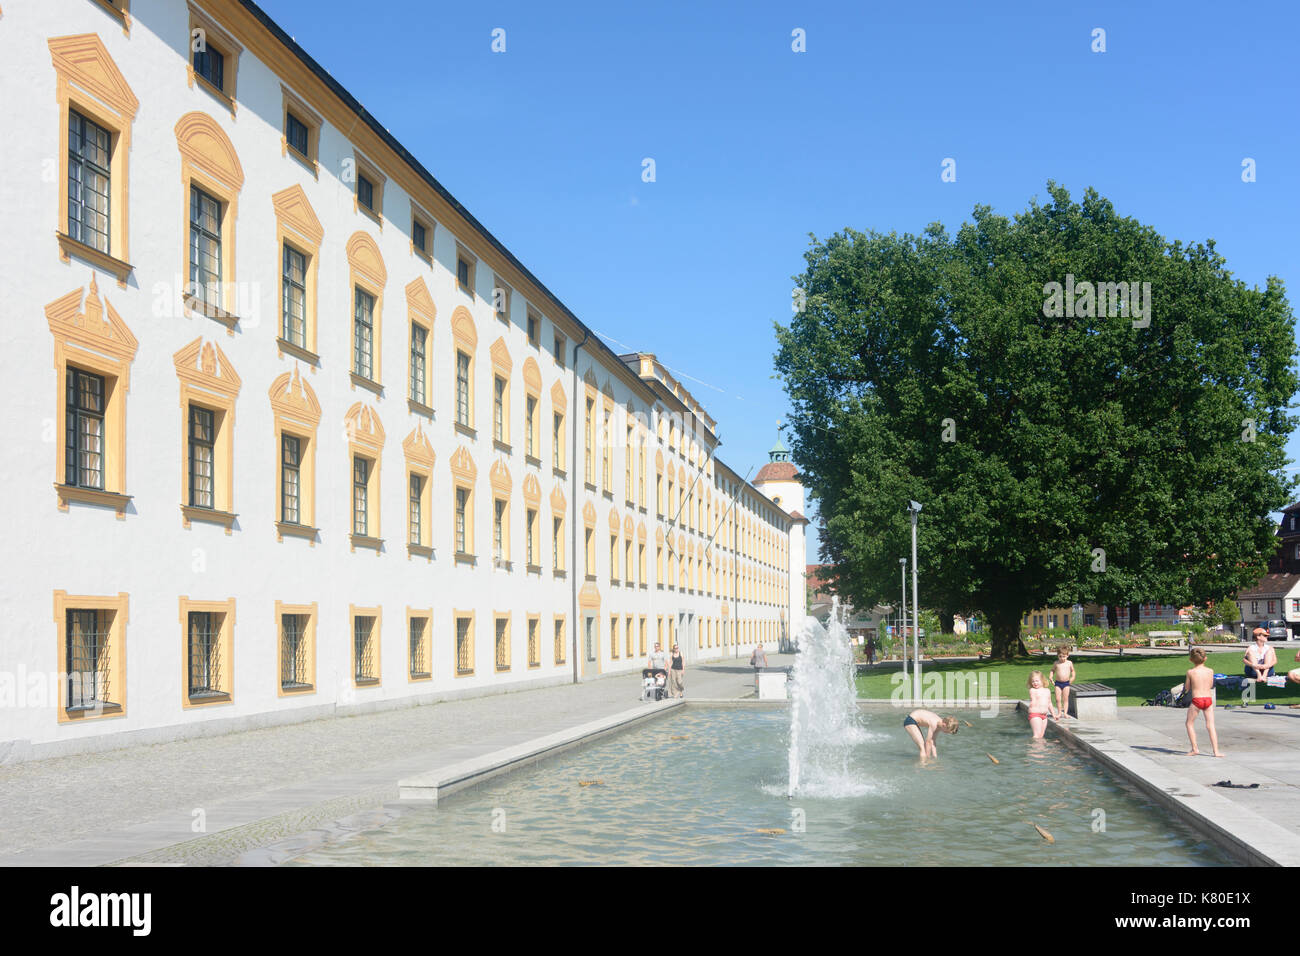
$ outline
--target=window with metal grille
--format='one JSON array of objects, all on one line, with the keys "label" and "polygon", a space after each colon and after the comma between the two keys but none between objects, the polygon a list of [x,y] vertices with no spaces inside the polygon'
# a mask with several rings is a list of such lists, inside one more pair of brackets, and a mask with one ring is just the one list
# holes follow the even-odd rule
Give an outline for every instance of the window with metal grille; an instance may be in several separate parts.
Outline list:
[{"label": "window with metal grille", "polygon": [[424,638],[425,630],[428,625],[428,619],[423,617],[412,617],[409,624],[410,674],[411,678],[425,678],[431,676],[428,665]]},{"label": "window with metal grille", "polygon": [[562,518],[553,518],[553,569],[559,572],[562,568]]},{"label": "window with metal grille", "polygon": [[585,426],[585,456],[584,481],[591,484],[594,478],[593,461],[593,419],[594,401],[589,399],[586,403]]},{"label": "window with metal grille", "polygon": [[191,186],[190,228],[190,292],[201,304],[218,309],[221,304],[221,267],[222,257],[221,234],[221,203],[197,187]]},{"label": "window with metal grille", "polygon": [[470,427],[470,388],[469,377],[470,360],[468,355],[463,352],[457,352],[457,422],[463,426]]},{"label": "window with metal grille", "polygon": [[557,413],[553,415],[553,445],[554,467],[558,469],[563,468],[563,443],[562,439],[563,425],[563,416]]},{"label": "window with metal grille", "polygon": [[357,198],[359,203],[366,208],[373,211],[373,184],[364,175],[358,174],[357,179]]},{"label": "window with metal grille", "polygon": [[494,377],[494,407],[493,436],[496,441],[501,442],[505,441],[504,423],[505,419],[505,402],[504,398],[506,384],[504,379],[500,377]]},{"label": "window with metal grille", "polygon": [[563,620],[556,620],[555,625],[554,643],[555,661],[556,665],[565,663],[566,657],[565,653],[566,645]]},{"label": "window with metal grille", "polygon": [[353,490],[354,506],[354,534],[364,536],[368,535],[368,483],[370,462],[366,459],[356,456],[354,460]]},{"label": "window with metal grille", "polygon": [[309,680],[308,650],[306,632],[308,624],[308,616],[300,614],[283,614],[281,622],[281,683],[283,689],[298,689],[311,687]]},{"label": "window with metal grille", "polygon": [[103,490],[104,485],[104,415],[106,392],[104,378],[69,366],[66,371],[65,456],[65,481],[66,485]]},{"label": "window with metal grille", "polygon": [[112,134],[74,110],[69,110],[68,219],[68,234],[73,238],[104,253],[109,253],[110,171]]},{"label": "window with metal grille", "polygon": [[473,672],[473,663],[471,659],[470,636],[471,619],[466,617],[456,618],[456,665],[458,674],[467,674]]},{"label": "window with metal grille", "polygon": [[204,48],[193,51],[193,64],[194,72],[212,84],[216,89],[224,91],[224,57],[222,53],[214,49],[209,44],[198,44]]},{"label": "window with metal grille", "polygon": [[219,634],[220,616],[209,612],[189,612],[188,628],[189,696],[195,698],[228,696],[222,686],[221,660]]},{"label": "window with metal grille", "polygon": [[535,440],[534,433],[536,425],[536,415],[537,399],[528,395],[526,402],[525,454],[529,457],[536,457]]},{"label": "window with metal grille", "polygon": [[630,538],[625,541],[624,554],[624,564],[623,568],[625,584],[631,585],[634,583],[635,575],[635,569],[632,557],[632,543]]},{"label": "window with metal grille", "polygon": [[611,616],[610,623],[611,623],[610,634],[611,641],[610,648],[610,657],[615,659],[619,657],[619,643],[618,630],[619,620],[617,616]]},{"label": "window with metal grille", "polygon": [[308,156],[308,127],[289,110],[286,114],[286,143],[306,159]]},{"label": "window with metal grille", "polygon": [[508,619],[496,619],[495,626],[495,666],[497,671],[510,670]]},{"label": "window with metal grille", "polygon": [[633,499],[633,431],[630,424],[627,429],[625,449],[625,500],[630,504]]},{"label": "window with metal grille", "polygon": [[634,619],[629,615],[624,622],[625,650],[625,656],[631,658],[634,653],[634,641],[635,637],[634,628]]},{"label": "window with metal grille", "polygon": [[597,657],[595,624],[596,620],[593,616],[585,618],[585,643],[586,657],[588,661],[595,661]]},{"label": "window with metal grille", "polygon": [[190,506],[212,509],[214,505],[213,481],[214,477],[214,415],[211,410],[191,404],[189,420],[189,500]]},{"label": "window with metal grille", "polygon": [[493,549],[494,557],[498,562],[506,558],[504,546],[504,518],[506,503],[500,499],[494,499]]},{"label": "window with metal grille", "polygon": [[467,511],[469,495],[468,489],[462,488],[456,488],[455,534],[455,544],[457,553],[463,554],[467,552]]},{"label": "window with metal grille", "polygon": [[306,348],[305,325],[305,277],[307,262],[305,255],[287,244],[283,245],[282,265],[282,324],[281,335],[287,341],[302,348]]},{"label": "window with metal grille", "polygon": [[612,583],[617,584],[619,577],[618,540],[617,535],[611,535],[610,540],[610,578]]},{"label": "window with metal grille", "polygon": [[602,488],[607,491],[611,489],[612,483],[611,453],[610,448],[611,435],[610,424],[610,413],[606,412],[604,418],[604,426],[602,436],[603,447],[602,452]]},{"label": "window with metal grille", "polygon": [[371,616],[356,616],[354,620],[354,644],[355,680],[359,683],[378,681],[374,663],[374,643],[373,634],[375,618]]},{"label": "window with metal grille", "polygon": [[412,241],[415,247],[421,251],[426,251],[426,231],[424,225],[418,222],[413,222],[412,235]]},{"label": "window with metal grille", "polygon": [[422,540],[422,493],[423,479],[419,476],[412,473],[409,477],[410,520],[409,525],[409,540],[411,544],[419,545]]},{"label": "window with metal grille", "polygon": [[281,489],[281,520],[286,523],[300,524],[300,472],[301,450],[300,439],[295,436],[282,435]]},{"label": "window with metal grille", "polygon": [[425,400],[426,352],[427,330],[422,326],[413,324],[411,332],[410,379],[410,397],[412,401],[423,404]]},{"label": "window with metal grille", "polygon": [[113,705],[109,698],[110,662],[109,645],[110,615],[98,610],[70,609],[66,612],[66,637],[67,711],[93,710]]},{"label": "window with metal grille", "polygon": [[538,631],[539,629],[539,621],[535,619],[528,620],[528,665],[534,667],[540,665],[540,647]]},{"label": "window with metal grille", "polygon": [[358,287],[355,291],[354,326],[354,373],[366,379],[373,380],[373,312],[375,300],[373,296]]},{"label": "window with metal grille", "polygon": [[526,564],[530,567],[536,566],[535,556],[535,544],[536,524],[537,512],[533,509],[526,509]]}]

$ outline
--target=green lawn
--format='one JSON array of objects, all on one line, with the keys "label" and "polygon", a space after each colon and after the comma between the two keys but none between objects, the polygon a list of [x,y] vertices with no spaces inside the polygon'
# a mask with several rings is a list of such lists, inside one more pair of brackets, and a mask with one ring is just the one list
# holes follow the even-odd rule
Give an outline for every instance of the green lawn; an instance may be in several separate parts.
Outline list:
[{"label": "green lawn", "polygon": [[[1101,682],[1116,689],[1119,706],[1135,706],[1180,682],[1191,664],[1185,655],[1164,657],[1116,656],[1074,658],[1077,682]],[[986,671],[998,674],[998,692],[1001,697],[1027,699],[1027,681],[1031,671],[1040,669],[1050,681],[1050,669],[1055,660],[1053,655],[1008,663],[987,661],[937,662],[922,661],[922,675],[952,671],[979,674]],[[899,672],[895,670],[877,670],[857,676],[857,685],[859,697],[889,698],[896,684],[891,682],[891,676]],[[1300,685],[1288,684],[1284,690],[1257,685],[1256,706],[1266,703],[1285,705],[1300,702]],[[1236,675],[1243,673],[1242,649],[1210,654],[1206,663],[1217,673]],[[1295,662],[1299,652],[1279,648],[1277,673],[1284,673],[1300,665]],[[1218,703],[1240,703],[1240,694],[1220,691]]]}]

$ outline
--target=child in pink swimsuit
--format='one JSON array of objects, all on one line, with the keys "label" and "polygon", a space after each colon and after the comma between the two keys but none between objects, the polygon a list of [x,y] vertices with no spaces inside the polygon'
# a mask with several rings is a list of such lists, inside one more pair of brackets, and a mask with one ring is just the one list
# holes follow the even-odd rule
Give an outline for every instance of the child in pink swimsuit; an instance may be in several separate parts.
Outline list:
[{"label": "child in pink swimsuit", "polygon": [[1041,671],[1034,670],[1030,675],[1027,684],[1029,688],[1029,723],[1035,739],[1043,738],[1049,716],[1055,717],[1056,715],[1052,707],[1051,692]]}]

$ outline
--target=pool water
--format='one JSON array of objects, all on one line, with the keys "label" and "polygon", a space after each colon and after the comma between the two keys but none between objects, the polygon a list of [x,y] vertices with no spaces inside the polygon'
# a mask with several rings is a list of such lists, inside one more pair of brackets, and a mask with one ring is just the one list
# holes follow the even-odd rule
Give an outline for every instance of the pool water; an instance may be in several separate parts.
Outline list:
[{"label": "pool water", "polygon": [[[414,805],[380,826],[366,827],[288,861],[288,865],[1060,865],[1223,866],[1235,863],[1222,850],[1060,741],[1032,739],[1024,716],[1010,711],[990,718],[969,710],[957,736],[939,735],[939,759],[921,767],[917,749],[903,729],[901,710],[861,714],[862,740],[852,749],[847,779],[812,790],[846,796],[786,795],[788,715],[784,709],[708,708],[690,706],[444,799],[438,806]],[[1055,838],[1051,844],[1034,828],[1036,823]]]}]

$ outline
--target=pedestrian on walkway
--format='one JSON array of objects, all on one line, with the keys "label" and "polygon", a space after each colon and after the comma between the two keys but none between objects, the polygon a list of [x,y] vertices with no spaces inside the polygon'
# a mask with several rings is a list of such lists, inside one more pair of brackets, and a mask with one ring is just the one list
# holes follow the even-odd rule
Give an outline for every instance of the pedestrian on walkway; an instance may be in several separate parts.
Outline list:
[{"label": "pedestrian on walkway", "polygon": [[869,666],[874,664],[875,657],[877,650],[876,639],[873,635],[868,637],[866,647],[866,652],[867,662]]},{"label": "pedestrian on walkway", "polygon": [[764,645],[760,643],[751,653],[750,663],[756,672],[761,668],[767,668],[767,659]]},{"label": "pedestrian on walkway", "polygon": [[670,697],[677,698],[684,698],[684,660],[678,645],[674,643],[671,654],[671,663],[669,673],[670,679],[669,683]]}]

